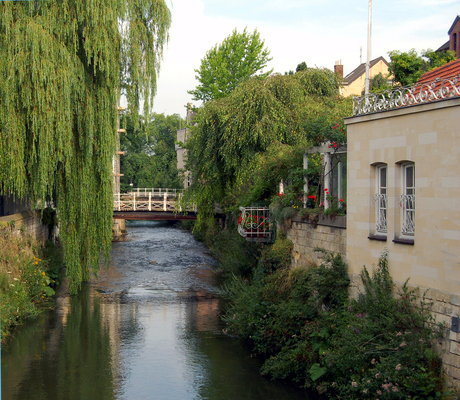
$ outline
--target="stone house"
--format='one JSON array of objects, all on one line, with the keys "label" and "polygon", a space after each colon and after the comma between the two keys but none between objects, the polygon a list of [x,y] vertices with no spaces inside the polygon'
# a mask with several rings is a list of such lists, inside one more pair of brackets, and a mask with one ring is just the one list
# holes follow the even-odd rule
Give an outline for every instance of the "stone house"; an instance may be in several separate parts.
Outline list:
[{"label": "stone house", "polygon": [[395,282],[401,285],[409,279],[409,284],[420,287],[434,303],[432,310],[438,322],[445,322],[449,330],[448,337],[443,344],[443,362],[447,374],[456,386],[460,386],[460,340],[459,325],[460,303],[460,60],[456,60],[422,76],[417,87],[397,90],[391,97],[375,96],[354,100],[354,117],[346,119],[348,141],[347,180],[348,187],[346,256],[355,293],[359,290],[360,274],[363,265],[372,266],[384,250],[388,249],[390,272]]}]

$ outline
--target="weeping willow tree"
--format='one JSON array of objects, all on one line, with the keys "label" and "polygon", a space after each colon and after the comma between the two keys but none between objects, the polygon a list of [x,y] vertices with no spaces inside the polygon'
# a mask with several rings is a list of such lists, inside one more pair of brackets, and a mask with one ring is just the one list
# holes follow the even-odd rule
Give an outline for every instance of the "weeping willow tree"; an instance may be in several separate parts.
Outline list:
[{"label": "weeping willow tree", "polygon": [[346,142],[346,135],[336,129],[336,123],[351,114],[351,102],[339,96],[340,79],[333,72],[325,69],[310,68],[288,76],[274,75],[265,80],[249,79],[241,84],[225,98],[209,101],[198,111],[192,133],[185,146],[187,150],[187,168],[194,175],[194,184],[185,192],[184,201],[192,201],[199,206],[199,219],[215,213],[217,203],[223,211],[238,209],[238,206],[256,204],[268,197],[267,190],[276,193],[276,182],[286,178],[296,168],[302,170],[302,156],[305,149],[329,141],[341,144]]},{"label": "weeping willow tree", "polygon": [[117,102],[120,91],[126,92],[131,115],[137,115],[140,99],[144,99],[146,112],[153,99],[163,47],[167,40],[170,23],[170,12],[163,0],[47,0],[22,2],[0,2],[0,194],[11,194],[19,198],[28,197],[33,205],[52,198],[58,209],[63,247],[71,291],[76,293],[82,281],[89,280],[92,271],[97,272],[102,250],[107,261],[111,244],[113,195],[112,190],[112,159],[116,146]]}]

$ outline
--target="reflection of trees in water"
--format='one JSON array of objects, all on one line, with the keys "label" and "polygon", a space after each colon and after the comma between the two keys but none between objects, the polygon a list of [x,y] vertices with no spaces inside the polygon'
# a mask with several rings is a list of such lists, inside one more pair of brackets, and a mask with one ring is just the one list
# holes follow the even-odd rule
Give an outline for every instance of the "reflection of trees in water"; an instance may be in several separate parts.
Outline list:
[{"label": "reflection of trees in water", "polygon": [[200,379],[195,379],[198,398],[213,400],[228,399],[251,399],[282,400],[305,399],[306,394],[304,390],[273,381],[268,378],[261,377],[259,372],[262,364],[258,359],[250,357],[250,353],[243,343],[223,334],[222,330],[224,326],[220,319],[221,304],[219,299],[199,298],[189,301],[187,305],[187,325],[185,329],[187,334],[184,338],[184,345],[187,349],[188,361],[190,365],[190,371],[195,370],[195,374]]},{"label": "reflection of trees in water", "polygon": [[[117,385],[120,379],[117,355],[120,342],[120,326],[129,326],[129,335],[134,341],[140,329],[135,322],[135,310],[129,306],[120,314],[118,298],[107,302],[96,295],[90,296],[90,286],[84,285],[78,296],[69,297],[67,312],[51,314],[49,319],[43,316],[43,324],[33,323],[18,333],[15,346],[2,353],[2,397],[6,399],[44,399],[87,400],[114,399],[118,390]],[[120,316],[123,316],[126,321],[120,321]]]}]

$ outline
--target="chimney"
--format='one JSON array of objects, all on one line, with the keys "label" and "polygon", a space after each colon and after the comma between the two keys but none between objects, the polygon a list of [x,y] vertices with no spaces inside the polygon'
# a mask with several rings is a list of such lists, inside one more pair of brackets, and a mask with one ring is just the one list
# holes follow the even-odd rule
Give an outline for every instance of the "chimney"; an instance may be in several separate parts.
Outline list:
[{"label": "chimney", "polygon": [[340,60],[335,62],[334,71],[336,73],[343,79],[343,69],[342,60]]}]

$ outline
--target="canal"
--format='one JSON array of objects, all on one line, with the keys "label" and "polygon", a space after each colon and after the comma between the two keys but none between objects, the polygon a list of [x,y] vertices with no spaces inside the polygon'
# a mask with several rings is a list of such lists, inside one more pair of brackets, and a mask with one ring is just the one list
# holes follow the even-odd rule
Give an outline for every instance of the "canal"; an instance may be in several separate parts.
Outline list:
[{"label": "canal", "polygon": [[205,247],[196,241],[190,233],[168,223],[139,221],[128,224],[128,241],[113,243],[111,267],[100,271],[99,279],[85,285],[77,296],[69,296],[64,292],[57,298],[56,307],[17,329],[14,338],[2,350],[1,400],[8,400],[81,400],[123,399],[188,400],[285,400],[307,399],[304,391],[259,376],[260,364],[238,340],[224,333],[220,318],[222,305],[218,295],[218,283],[215,272],[216,262],[208,255]]}]

